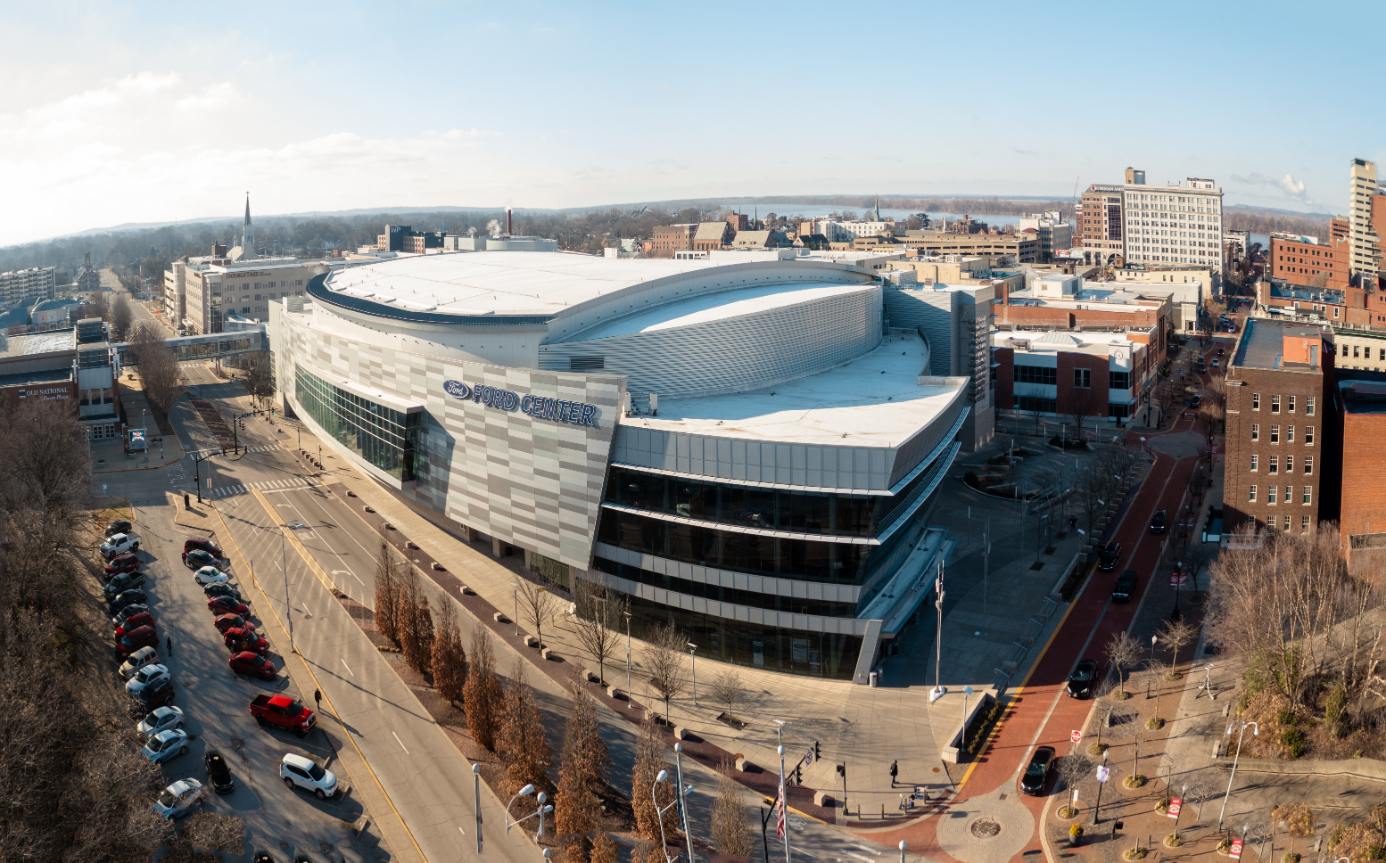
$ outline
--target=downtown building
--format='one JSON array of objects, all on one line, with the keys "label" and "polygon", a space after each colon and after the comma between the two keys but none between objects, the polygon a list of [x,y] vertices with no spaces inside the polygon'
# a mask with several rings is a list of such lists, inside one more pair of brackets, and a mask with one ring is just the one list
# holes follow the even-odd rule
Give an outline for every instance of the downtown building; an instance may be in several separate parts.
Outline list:
[{"label": "downtown building", "polygon": [[34,267],[4,273],[0,273],[0,312],[6,311],[21,303],[38,299],[52,299],[55,294],[55,267]]},{"label": "downtown building", "polygon": [[1093,185],[1083,194],[1077,220],[1085,259],[1090,263],[1142,265],[1193,264],[1221,269],[1223,262],[1222,192],[1211,180],[1198,178],[1162,185],[1147,185],[1144,170],[1127,168],[1124,185]]},{"label": "downtown building", "polygon": [[700,655],[753,667],[864,683],[932,589],[932,577],[954,544],[927,516],[963,440],[975,392],[975,332],[962,328],[943,368],[967,365],[967,374],[934,375],[933,344],[914,327],[887,325],[883,280],[877,270],[796,251],[709,251],[699,260],[625,259],[567,253],[489,251],[393,260],[313,277],[303,298],[290,297],[268,321],[280,399],[325,442],[421,515],[459,536],[488,542],[495,555],[516,554],[557,588],[571,588],[576,578],[602,583],[629,605],[636,634],[671,621],[699,645]]}]

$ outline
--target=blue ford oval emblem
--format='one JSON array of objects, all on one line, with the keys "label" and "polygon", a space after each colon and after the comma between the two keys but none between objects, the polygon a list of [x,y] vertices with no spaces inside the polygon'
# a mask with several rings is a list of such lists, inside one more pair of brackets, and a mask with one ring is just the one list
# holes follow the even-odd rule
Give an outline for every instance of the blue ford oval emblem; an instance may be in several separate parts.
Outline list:
[{"label": "blue ford oval emblem", "polygon": [[471,395],[471,390],[466,384],[455,380],[448,380],[444,382],[444,390],[450,395],[456,398],[463,399],[468,399]]}]

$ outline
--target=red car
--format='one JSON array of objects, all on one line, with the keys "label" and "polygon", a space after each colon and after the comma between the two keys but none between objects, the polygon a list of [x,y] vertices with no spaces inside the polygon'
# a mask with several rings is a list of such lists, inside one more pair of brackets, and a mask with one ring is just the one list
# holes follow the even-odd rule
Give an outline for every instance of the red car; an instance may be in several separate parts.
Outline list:
[{"label": "red car", "polygon": [[219,596],[208,600],[208,608],[216,615],[230,614],[248,616],[249,608],[246,604],[233,597],[227,596]]},{"label": "red car", "polygon": [[224,636],[230,629],[240,629],[252,634],[255,630],[254,624],[235,614],[221,614],[215,620],[215,626]]},{"label": "red car", "polygon": [[209,539],[201,537],[190,537],[185,540],[183,551],[183,559],[186,561],[189,552],[193,550],[202,550],[219,559],[223,558],[222,549]]},{"label": "red car", "polygon": [[128,617],[119,624],[115,631],[115,636],[118,638],[127,634],[143,626],[148,626],[153,627],[155,624],[155,620],[152,614],[147,611],[142,611]]},{"label": "red car", "polygon": [[257,636],[253,633],[239,628],[226,630],[224,637],[224,644],[232,653],[253,652],[263,656],[269,654],[269,644],[265,638]]},{"label": "red car", "polygon": [[115,651],[117,658],[123,661],[132,653],[144,647],[158,647],[158,635],[153,625],[145,625],[116,638]]},{"label": "red car", "polygon": [[259,654],[249,651],[243,651],[230,657],[229,664],[231,669],[234,673],[258,677],[266,681],[272,681],[276,675],[276,670],[271,662]]},{"label": "red car", "polygon": [[107,581],[116,575],[127,572],[131,572],[139,569],[140,561],[134,553],[124,553],[111,559],[104,567],[104,576]]}]

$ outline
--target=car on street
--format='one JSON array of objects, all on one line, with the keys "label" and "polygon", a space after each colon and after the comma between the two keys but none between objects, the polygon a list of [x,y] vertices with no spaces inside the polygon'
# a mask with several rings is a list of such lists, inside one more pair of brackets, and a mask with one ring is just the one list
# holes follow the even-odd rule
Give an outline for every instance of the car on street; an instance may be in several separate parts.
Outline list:
[{"label": "car on street", "polygon": [[1136,591],[1138,586],[1138,573],[1134,570],[1125,570],[1118,579],[1113,589],[1112,596],[1112,602],[1129,602]]},{"label": "car on street", "polygon": [[263,694],[256,697],[249,706],[250,712],[257,722],[263,727],[273,726],[293,731],[298,737],[305,737],[316,725],[316,717],[313,711],[307,708],[298,700],[286,695],[272,695]]},{"label": "car on street", "polygon": [[118,659],[124,660],[137,650],[146,647],[156,647],[158,643],[157,630],[152,626],[144,626],[116,639],[114,651]]},{"label": "car on street", "polygon": [[114,615],[130,605],[146,606],[147,596],[142,589],[133,588],[122,592],[108,600],[108,611]]},{"label": "car on street", "polygon": [[1225,354],[1225,348],[1219,347],[1217,351],[1217,356],[1222,358]]},{"label": "car on street", "polygon": [[249,614],[249,606],[234,597],[221,596],[209,599],[207,604],[209,609],[215,614],[233,614],[245,616]]},{"label": "car on street", "polygon": [[1079,661],[1069,677],[1065,693],[1070,697],[1081,699],[1088,698],[1092,693],[1098,665],[1094,660],[1085,658]]},{"label": "car on street", "polygon": [[252,651],[243,651],[230,656],[229,665],[232,671],[238,674],[257,677],[266,681],[273,681],[277,673],[273,664],[266,658]]},{"label": "car on street", "polygon": [[183,559],[188,568],[209,567],[214,567],[219,563],[219,559],[207,552],[199,549],[195,549],[184,554]]},{"label": "car on street", "polygon": [[124,553],[138,551],[141,539],[138,535],[131,533],[119,533],[111,536],[98,548],[104,560],[109,560]]},{"label": "car on street", "polygon": [[1108,571],[1113,571],[1118,563],[1122,546],[1116,541],[1110,541],[1102,546],[1099,551],[1099,556],[1097,565],[1099,570]]},{"label": "car on street", "polygon": [[1211,366],[1214,368],[1220,368],[1220,361],[1217,359],[1213,359],[1211,362]]},{"label": "car on street", "polygon": [[234,784],[229,767],[225,759],[217,749],[208,749],[203,757],[209,783],[217,794],[230,794],[234,789]]},{"label": "car on street", "polygon": [[136,602],[122,607],[113,614],[112,619],[112,624],[118,627],[126,620],[135,615],[149,612],[148,607],[141,602]]},{"label": "car on street", "polygon": [[233,614],[221,614],[215,618],[214,624],[218,631],[224,635],[228,630],[235,629],[243,630],[252,634],[255,630],[254,624],[239,615]]},{"label": "car on street", "polygon": [[155,626],[155,620],[152,614],[146,610],[129,616],[118,624],[114,633],[117,637],[122,636],[142,626]]},{"label": "car on street", "polygon": [[120,519],[110,522],[105,530],[105,536],[109,537],[119,533],[128,533],[132,531],[134,525],[128,520]]},{"label": "car on street", "polygon": [[141,563],[138,557],[132,553],[124,553],[116,556],[106,563],[104,569],[104,577],[107,581],[116,574],[133,571],[139,568]]},{"label": "car on street", "polygon": [[185,815],[202,802],[205,793],[202,785],[197,779],[185,778],[170,785],[160,793],[153,805],[154,811],[163,818],[171,820]]},{"label": "car on street", "polygon": [[212,556],[219,559],[223,557],[223,550],[208,538],[200,537],[190,537],[185,540],[183,550],[183,556],[185,560],[189,557],[190,552],[194,550],[200,550],[207,553]]},{"label": "car on street", "polygon": [[195,580],[200,586],[205,587],[211,584],[218,583],[225,583],[229,580],[229,576],[214,566],[207,565],[200,568],[194,573]]},{"label": "car on street", "polygon": [[1021,789],[1023,793],[1034,796],[1040,795],[1043,791],[1048,774],[1055,760],[1055,749],[1050,746],[1041,746],[1036,749],[1021,779]]},{"label": "car on street", "polygon": [[165,665],[154,663],[145,666],[135,673],[127,682],[125,688],[126,692],[130,694],[137,693],[152,681],[170,677],[171,673]]},{"label": "car on street", "polygon": [[174,700],[175,692],[171,677],[164,677],[152,681],[137,692],[130,696],[145,714],[161,706],[171,706]]},{"label": "car on street", "polygon": [[233,653],[250,651],[262,656],[268,655],[270,649],[268,641],[252,632],[237,628],[226,631],[224,635],[224,645]]},{"label": "car on street", "polygon": [[1200,407],[1201,403],[1201,395],[1196,394],[1191,397],[1189,404],[1190,408],[1196,409]]},{"label": "car on street", "polygon": [[162,731],[183,727],[184,715],[180,708],[169,706],[161,706],[148,713],[138,724],[136,729],[142,741],[146,740]]},{"label": "car on street", "polygon": [[144,586],[146,579],[146,574],[142,571],[138,570],[119,574],[110,579],[103,589],[103,594],[108,601],[127,590]]},{"label": "car on street", "polygon": [[313,792],[318,799],[323,800],[334,797],[338,790],[338,782],[334,774],[306,757],[293,753],[286,753],[281,762],[280,775],[291,790],[298,788]]},{"label": "car on street", "polygon": [[1153,534],[1162,534],[1166,532],[1168,520],[1167,511],[1160,510],[1155,512],[1150,523],[1149,531]]},{"label": "car on street", "polygon": [[157,661],[157,650],[152,646],[140,648],[129,655],[119,669],[119,673],[123,679],[127,679],[131,677],[141,668]]},{"label": "car on street", "polygon": [[240,600],[240,595],[238,590],[235,586],[225,582],[215,582],[204,586],[204,595],[209,598],[213,598],[225,596]]},{"label": "car on street", "polygon": [[187,734],[181,729],[169,729],[155,735],[146,742],[140,754],[148,760],[155,764],[162,764],[187,753],[188,745]]}]

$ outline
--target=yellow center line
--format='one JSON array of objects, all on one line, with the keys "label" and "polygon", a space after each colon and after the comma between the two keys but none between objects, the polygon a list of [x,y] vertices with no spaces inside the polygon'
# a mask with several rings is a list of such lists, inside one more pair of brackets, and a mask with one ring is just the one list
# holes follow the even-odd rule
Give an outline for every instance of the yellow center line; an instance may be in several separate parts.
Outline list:
[{"label": "yellow center line", "polygon": [[[400,824],[405,830],[421,859],[427,863],[428,859],[423,853],[414,835],[400,814],[393,801],[357,744],[353,734],[349,732],[328,695],[324,694],[324,699],[360,758],[393,811]],[[264,600],[265,605],[282,628],[286,628],[283,619],[279,617],[248,561],[241,552],[237,543],[226,524],[218,508],[212,504],[213,510],[222,526],[224,535],[228,540],[252,581]],[[312,678],[316,689],[321,692],[322,688],[309,663],[299,654],[299,660]],[[277,519],[277,515],[264,498],[256,492],[257,497],[273,519]],[[311,564],[301,546],[295,541],[295,550]]]}]

